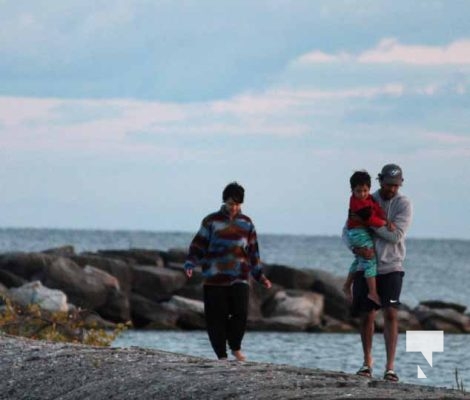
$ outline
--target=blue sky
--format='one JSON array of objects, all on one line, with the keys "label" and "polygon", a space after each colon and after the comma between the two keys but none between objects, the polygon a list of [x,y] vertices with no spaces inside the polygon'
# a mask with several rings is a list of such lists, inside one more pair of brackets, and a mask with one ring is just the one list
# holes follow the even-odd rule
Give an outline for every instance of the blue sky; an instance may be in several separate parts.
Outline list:
[{"label": "blue sky", "polygon": [[242,1],[64,1],[40,0],[33,2],[0,0],[0,181],[2,186],[0,226],[196,231],[203,216],[219,207],[224,184],[237,179],[246,189],[245,212],[253,218],[260,233],[339,234],[345,218],[349,195],[348,178],[355,169],[366,169],[375,177],[383,164],[394,162],[404,167],[405,183],[402,191],[412,199],[416,211],[410,237],[469,238],[470,161],[470,1],[336,1]]}]

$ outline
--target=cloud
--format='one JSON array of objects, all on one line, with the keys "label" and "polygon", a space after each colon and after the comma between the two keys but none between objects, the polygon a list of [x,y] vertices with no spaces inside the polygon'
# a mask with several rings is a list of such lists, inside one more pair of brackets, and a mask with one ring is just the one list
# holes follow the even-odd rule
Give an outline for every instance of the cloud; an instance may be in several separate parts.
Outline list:
[{"label": "cloud", "polygon": [[300,58],[296,61],[301,64],[314,64],[329,63],[338,61],[342,60],[346,60],[350,57],[344,53],[340,55],[332,55],[324,53],[320,51],[313,51],[298,57]]},{"label": "cloud", "polygon": [[[402,95],[405,89],[402,85],[389,84],[377,87],[361,87],[343,90],[281,89],[269,90],[263,93],[248,93],[225,100],[191,103],[179,103],[143,101],[124,99],[96,100],[40,99],[13,97],[0,97],[0,125],[4,127],[0,139],[4,146],[37,146],[41,148],[69,148],[114,147],[119,148],[153,142],[149,138],[167,137],[176,135],[193,137],[222,136],[296,137],[308,134],[317,130],[310,120],[316,116],[335,118],[344,101],[365,99],[366,100],[382,96],[396,97]],[[141,132],[145,132],[144,140],[134,140],[142,137]]]},{"label": "cloud", "polygon": [[317,50],[304,54],[297,59],[296,63],[303,65],[328,63],[337,62],[353,62],[365,64],[385,64],[398,63],[423,66],[456,65],[470,65],[470,39],[464,39],[455,41],[445,46],[410,45],[402,44],[395,38],[385,38],[380,41],[376,47],[358,54],[344,53],[329,54]]},{"label": "cloud", "polygon": [[436,146],[446,145],[459,147],[463,149],[464,147],[468,151],[470,151],[470,136],[454,135],[456,134],[441,132],[426,132],[424,135],[425,139],[435,143]]},{"label": "cloud", "polygon": [[[432,144],[443,143],[447,151],[461,147],[468,148],[468,141],[444,134],[420,134],[426,125],[413,114],[412,106],[422,98],[442,95],[436,83],[410,88],[400,82],[375,86],[361,86],[331,90],[302,87],[279,87],[260,92],[245,93],[225,100],[180,103],[126,99],[91,100],[0,97],[0,143],[2,147],[16,151],[30,151],[37,150],[69,153],[134,156],[139,155],[168,161],[185,160],[220,156],[220,152],[232,148],[242,149],[248,144],[255,149],[289,149],[309,147],[323,153],[344,146],[355,148],[357,137],[366,138],[367,147],[382,151],[384,147],[383,137],[393,135],[397,140],[394,146],[408,152],[424,147],[426,152],[437,148]],[[397,139],[396,123],[401,123],[400,129],[407,134]],[[434,103],[433,98],[419,106],[425,111]],[[399,105],[405,106],[405,112],[392,112]],[[446,113],[458,115],[459,111],[452,107]],[[440,129],[452,131],[452,127],[441,125]],[[416,133],[412,139],[408,134],[411,129]],[[387,134],[386,126],[395,127]]]}]

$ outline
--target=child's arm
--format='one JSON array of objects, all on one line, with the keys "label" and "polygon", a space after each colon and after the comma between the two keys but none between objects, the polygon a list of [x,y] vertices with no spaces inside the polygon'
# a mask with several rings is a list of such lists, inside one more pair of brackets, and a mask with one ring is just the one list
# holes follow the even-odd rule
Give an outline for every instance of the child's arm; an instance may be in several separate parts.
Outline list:
[{"label": "child's arm", "polygon": [[367,226],[379,228],[380,227],[388,225],[386,220],[379,217],[373,213],[372,214],[368,220],[369,221],[366,221]]},{"label": "child's arm", "polygon": [[387,226],[388,228],[388,221],[387,221],[385,213],[378,203],[371,195],[368,201],[370,203],[371,211],[371,215],[367,223],[368,226],[376,228],[379,228],[383,226]]}]

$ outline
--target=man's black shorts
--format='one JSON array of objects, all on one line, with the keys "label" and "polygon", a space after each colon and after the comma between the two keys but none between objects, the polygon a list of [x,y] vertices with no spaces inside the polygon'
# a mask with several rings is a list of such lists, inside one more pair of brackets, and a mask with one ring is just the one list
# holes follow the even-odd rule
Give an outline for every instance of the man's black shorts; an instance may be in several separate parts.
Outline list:
[{"label": "man's black shorts", "polygon": [[[390,273],[376,276],[376,281],[377,291],[380,297],[382,305],[382,308],[391,307],[398,307],[400,304],[400,296],[404,272],[392,272]],[[357,316],[361,313],[372,311],[372,310],[377,308],[373,302],[368,299],[368,286],[363,272],[357,272],[355,275],[353,285],[353,300],[351,310],[352,316]]]}]

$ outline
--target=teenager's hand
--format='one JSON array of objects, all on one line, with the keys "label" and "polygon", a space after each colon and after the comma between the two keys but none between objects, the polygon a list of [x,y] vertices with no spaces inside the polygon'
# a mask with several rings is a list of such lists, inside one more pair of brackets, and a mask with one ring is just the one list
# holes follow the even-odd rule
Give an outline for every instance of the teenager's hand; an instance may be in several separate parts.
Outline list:
[{"label": "teenager's hand", "polygon": [[395,224],[393,222],[389,221],[387,224],[387,229],[392,232],[396,230],[397,229]]},{"label": "teenager's hand", "polygon": [[354,248],[353,249],[353,253],[359,256],[368,260],[369,260],[375,257],[375,253],[373,249],[372,248],[360,247],[356,247]]},{"label": "teenager's hand", "polygon": [[189,278],[191,278],[193,273],[193,270],[191,269],[185,269],[186,276]]},{"label": "teenager's hand", "polygon": [[263,282],[263,286],[267,289],[270,289],[272,286],[272,284],[270,280],[269,279],[265,279]]}]

